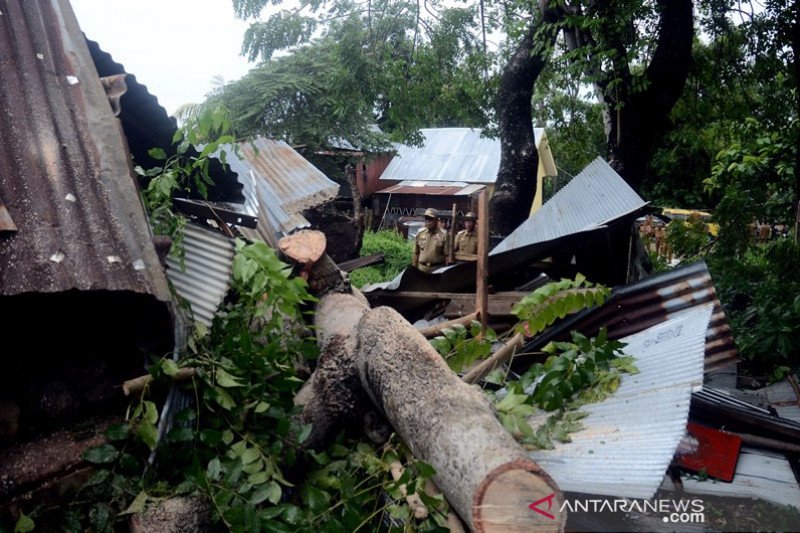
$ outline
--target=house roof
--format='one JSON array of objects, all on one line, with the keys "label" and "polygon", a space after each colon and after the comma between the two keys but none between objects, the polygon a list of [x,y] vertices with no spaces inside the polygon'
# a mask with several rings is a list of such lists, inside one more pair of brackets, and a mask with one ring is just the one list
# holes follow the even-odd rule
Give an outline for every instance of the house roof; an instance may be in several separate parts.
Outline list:
[{"label": "house roof", "polygon": [[10,295],[28,292],[52,293],[71,289],[128,291],[155,295],[160,301],[169,301],[170,295],[162,268],[152,243],[150,230],[130,167],[121,130],[113,115],[84,38],[67,1],[5,2],[0,27],[0,108],[0,196],[18,231],[0,235],[0,294]]},{"label": "house roof", "polygon": [[237,173],[244,186],[246,200],[245,207],[248,214],[259,216],[259,224],[256,230],[241,229],[246,234],[257,236],[273,246],[277,246],[277,239],[296,229],[311,226],[301,212],[335,198],[340,187],[285,142],[258,138],[251,141],[238,143],[238,155],[231,146],[226,147],[227,161],[232,171]]},{"label": "house roof", "polygon": [[[127,89],[119,98],[120,109],[119,118],[123,127],[126,140],[135,163],[145,168],[160,166],[164,162],[150,158],[148,151],[152,148],[161,148],[169,155],[174,155],[176,150],[172,140],[177,128],[176,122],[159,103],[157,97],[151,94],[145,85],[138,82],[135,75],[126,72],[124,65],[117,63],[111,55],[101,49],[98,43],[87,39],[86,42],[97,72],[101,78],[126,73],[125,82]],[[244,200],[241,183],[237,181],[236,174],[224,168],[220,162],[212,158],[209,167],[209,172],[214,182],[208,186],[207,197],[203,200],[241,204]],[[200,153],[190,147],[186,154],[196,157]],[[201,198],[196,192],[190,197]]]},{"label": "house roof", "polygon": [[[381,176],[381,181],[429,181],[458,182],[492,184],[496,181],[500,163],[501,149],[500,140],[481,137],[481,130],[467,128],[434,128],[420,130],[424,140],[422,146],[418,147],[395,143],[397,154]],[[546,139],[545,130],[535,127],[534,131],[537,148]]]},{"label": "house roof", "polygon": [[533,244],[547,241],[576,232],[599,227],[615,219],[642,209],[648,204],[599,156],[561,189],[535,213],[518,227],[491,251],[491,255],[496,255]]}]

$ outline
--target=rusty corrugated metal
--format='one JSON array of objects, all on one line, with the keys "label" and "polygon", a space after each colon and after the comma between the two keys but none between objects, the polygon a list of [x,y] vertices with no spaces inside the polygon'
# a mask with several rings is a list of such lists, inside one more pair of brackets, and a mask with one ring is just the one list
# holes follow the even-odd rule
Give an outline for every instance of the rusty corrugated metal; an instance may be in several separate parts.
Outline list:
[{"label": "rusty corrugated metal", "polygon": [[67,0],[28,0],[24,1],[0,0],[0,178],[0,193],[19,231],[0,237],[0,294],[11,295],[29,292],[51,293],[70,289],[127,291],[151,294],[164,301],[171,299],[165,277],[153,246],[150,231],[126,155],[124,142],[77,22]]},{"label": "rusty corrugated metal", "polygon": [[405,181],[380,191],[379,194],[419,195],[444,196],[458,196],[475,194],[485,187],[479,184],[455,183],[436,183],[412,181]]},{"label": "rusty corrugated metal", "polygon": [[551,340],[568,336],[570,330],[576,330],[588,335],[595,335],[601,326],[606,326],[610,338],[618,338],[633,334],[652,326],[669,320],[683,313],[706,304],[713,304],[713,309],[706,336],[705,371],[718,369],[738,360],[738,355],[727,319],[719,301],[709,272],[704,262],[700,262],[652,276],[638,282],[615,289],[610,299],[601,307],[584,311],[560,322],[548,332],[535,339],[527,346],[525,351],[535,351]]},{"label": "rusty corrugated metal", "polygon": [[238,144],[238,153],[229,146],[225,147],[227,161],[231,170],[239,176],[239,180],[244,186],[246,200],[245,205],[248,214],[257,216],[259,221],[256,230],[241,228],[242,233],[251,238],[259,238],[276,248],[278,239],[297,229],[311,226],[301,212],[335,198],[340,187],[283,141],[276,141],[259,138]]},{"label": "rusty corrugated metal", "polygon": [[338,192],[338,185],[329,179],[306,159],[284,142],[259,138],[252,141],[239,144],[242,157],[257,176],[267,181],[282,203],[281,208],[289,214],[297,213],[335,198]]},{"label": "rusty corrugated metal", "polygon": [[[87,39],[87,45],[98,74],[102,77],[125,75],[126,91],[119,98],[119,118],[124,130],[126,140],[135,163],[145,168],[161,166],[163,162],[152,158],[147,154],[149,150],[156,147],[161,148],[170,156],[177,152],[172,140],[177,128],[176,122],[159,103],[157,97],[151,94],[145,85],[138,82],[135,75],[126,72],[124,65],[117,63],[109,53],[102,50],[97,42]],[[244,202],[242,184],[238,182],[236,174],[227,169],[217,160],[212,158],[209,167],[209,171],[214,183],[208,186],[206,200],[239,204]],[[195,157],[199,155],[198,151],[190,147],[186,154]],[[193,191],[190,197],[202,198],[197,192]]]}]

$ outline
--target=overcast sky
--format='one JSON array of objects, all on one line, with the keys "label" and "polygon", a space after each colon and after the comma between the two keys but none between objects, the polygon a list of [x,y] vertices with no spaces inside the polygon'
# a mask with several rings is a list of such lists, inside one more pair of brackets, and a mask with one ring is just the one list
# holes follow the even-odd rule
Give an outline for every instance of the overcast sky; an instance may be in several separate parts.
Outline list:
[{"label": "overcast sky", "polygon": [[251,66],[239,55],[242,39],[247,23],[234,18],[231,0],[70,0],[82,30],[88,38],[95,41],[142,84],[158,98],[160,104],[171,114],[182,104],[200,102],[210,89],[213,75],[221,75],[227,82],[241,77]]}]

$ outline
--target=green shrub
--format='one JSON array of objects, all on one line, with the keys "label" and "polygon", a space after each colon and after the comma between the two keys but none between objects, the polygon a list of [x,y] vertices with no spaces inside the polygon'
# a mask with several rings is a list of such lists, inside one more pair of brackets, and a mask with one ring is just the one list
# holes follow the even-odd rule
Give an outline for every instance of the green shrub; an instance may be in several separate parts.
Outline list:
[{"label": "green shrub", "polygon": [[382,230],[375,232],[369,231],[365,233],[360,253],[361,257],[383,252],[384,256],[383,263],[358,269],[352,272],[350,276],[354,286],[361,287],[370,284],[391,280],[411,264],[413,248],[413,243],[407,240],[400,234],[393,230]]},{"label": "green shrub", "polygon": [[769,243],[748,248],[738,261],[719,255],[712,258],[709,263],[721,301],[725,303],[736,343],[745,364],[745,371],[754,375],[779,377],[776,371],[782,367],[787,367],[793,370],[800,368],[800,336],[797,331],[800,320],[800,271],[797,267],[800,262],[800,247],[789,239],[780,239]]}]

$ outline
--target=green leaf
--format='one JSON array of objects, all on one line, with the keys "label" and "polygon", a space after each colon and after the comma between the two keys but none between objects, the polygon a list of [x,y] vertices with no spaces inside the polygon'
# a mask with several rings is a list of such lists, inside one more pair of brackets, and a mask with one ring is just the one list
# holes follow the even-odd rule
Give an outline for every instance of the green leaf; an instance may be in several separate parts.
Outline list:
[{"label": "green leaf", "polygon": [[84,488],[99,485],[107,481],[111,476],[111,471],[104,469],[102,469],[95,472],[83,485]]},{"label": "green leaf", "polygon": [[127,438],[130,430],[130,426],[125,423],[116,423],[111,425],[106,429],[105,436],[111,441],[118,441],[123,440]]},{"label": "green leaf", "polygon": [[301,430],[298,436],[298,443],[302,444],[309,437],[312,430],[312,424],[306,424],[304,425],[303,425]]},{"label": "green leaf", "polygon": [[102,444],[102,445],[86,450],[82,455],[83,459],[94,464],[107,464],[112,462],[118,458],[119,454],[116,448],[109,444]]},{"label": "green leaf", "polygon": [[258,449],[254,448],[248,448],[241,454],[240,458],[243,465],[249,464],[255,461],[261,457],[261,453]]},{"label": "green leaf", "polygon": [[228,388],[237,387],[241,387],[244,385],[238,381],[235,377],[231,375],[223,369],[218,367],[215,372],[217,383],[222,387]]},{"label": "green leaf", "polygon": [[230,395],[223,389],[219,387],[211,387],[215,393],[215,398],[217,402],[222,408],[226,410],[230,410],[236,407],[236,403]]},{"label": "green leaf", "polygon": [[20,516],[17,521],[14,528],[14,533],[28,533],[35,530],[35,523],[31,518],[20,512]]},{"label": "green leaf", "polygon": [[148,155],[152,158],[158,160],[166,160],[167,156],[166,152],[160,148],[152,148],[148,151]]},{"label": "green leaf", "polygon": [[126,509],[118,515],[123,515],[139,513],[144,511],[147,501],[149,497],[145,491],[141,491]]},{"label": "green leaf", "polygon": [[213,481],[218,481],[220,477],[221,469],[221,464],[218,458],[214,458],[209,462],[207,467],[206,474],[209,479]]},{"label": "green leaf", "polygon": [[138,426],[137,433],[142,440],[148,447],[151,451],[155,449],[157,444],[157,429],[155,425],[144,419]]},{"label": "green leaf", "polygon": [[174,360],[170,359],[164,359],[162,363],[162,369],[167,376],[175,376],[178,372],[179,368],[177,364]]}]

